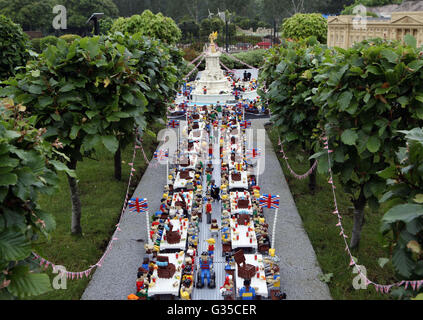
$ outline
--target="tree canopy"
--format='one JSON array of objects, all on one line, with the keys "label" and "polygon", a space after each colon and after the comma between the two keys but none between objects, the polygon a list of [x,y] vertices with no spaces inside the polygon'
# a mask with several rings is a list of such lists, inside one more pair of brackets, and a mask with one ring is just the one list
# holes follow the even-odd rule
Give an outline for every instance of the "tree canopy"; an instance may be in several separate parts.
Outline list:
[{"label": "tree canopy", "polygon": [[296,39],[294,40],[304,39],[311,36],[315,36],[320,43],[326,43],[327,39],[327,33],[328,27],[327,20],[320,14],[302,14],[298,13],[293,16],[285,20],[282,25],[281,30],[284,37],[287,38]]},{"label": "tree canopy", "polygon": [[181,31],[171,17],[165,17],[162,13],[154,14],[149,10],[145,10],[141,15],[134,15],[129,18],[119,17],[114,23],[111,29],[111,33],[118,32],[127,33],[131,34],[140,33],[145,36],[157,39],[169,44],[175,44],[181,39]]}]

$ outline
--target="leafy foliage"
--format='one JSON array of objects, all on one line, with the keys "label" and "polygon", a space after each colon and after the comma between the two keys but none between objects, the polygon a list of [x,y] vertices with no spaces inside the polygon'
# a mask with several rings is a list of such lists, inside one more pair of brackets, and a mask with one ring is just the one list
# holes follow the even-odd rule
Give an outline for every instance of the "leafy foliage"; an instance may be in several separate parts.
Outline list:
[{"label": "leafy foliage", "polygon": [[181,39],[181,32],[177,25],[171,18],[163,16],[163,14],[159,13],[155,15],[150,10],[146,10],[140,15],[134,15],[129,18],[125,18],[121,17],[115,20],[111,29],[111,33],[119,32],[132,34],[141,33],[142,35],[161,40],[166,43],[171,44],[175,44]]},{"label": "leafy foliage", "polygon": [[105,17],[99,20],[99,33],[103,35],[105,35],[109,33],[113,25],[114,21],[114,19],[110,17]]},{"label": "leafy foliage", "polygon": [[37,271],[31,263],[32,242],[40,234],[47,236],[55,227],[55,220],[50,214],[43,211],[37,206],[37,198],[40,193],[50,195],[56,190],[57,181],[56,170],[63,170],[73,175],[64,165],[51,159],[61,153],[40,137],[44,131],[34,128],[36,117],[24,118],[25,107],[21,105],[14,106],[13,101],[0,101],[0,217],[0,276],[0,295],[2,299],[14,297],[23,297],[41,294],[50,289],[49,276],[32,272]]},{"label": "leafy foliage", "polygon": [[200,26],[193,20],[186,20],[179,23],[178,26],[180,29],[182,33],[182,38],[185,39],[193,37],[198,37],[200,33]]},{"label": "leafy foliage", "polygon": [[95,37],[91,38],[76,39],[69,47],[64,40],[59,39],[57,47],[51,46],[40,55],[38,61],[30,62],[26,69],[26,73],[5,83],[10,86],[4,90],[4,94],[13,98],[20,103],[25,103],[31,113],[37,115],[37,124],[47,128],[46,138],[55,140],[58,136],[64,146],[64,152],[72,159],[80,161],[84,153],[92,151],[96,146],[103,144],[110,152],[115,152],[117,148],[117,141],[111,129],[112,123],[128,118],[133,118],[137,124],[142,125],[145,120],[143,115],[146,110],[147,101],[141,90],[141,86],[144,81],[144,77],[130,67],[131,62],[124,47],[104,38]]},{"label": "leafy foliage", "polygon": [[[208,37],[212,32],[218,32],[218,34],[224,34],[225,32],[225,23],[220,18],[216,17],[215,18],[207,19],[202,20],[200,24],[200,35],[204,37]],[[235,33],[231,34],[234,35],[234,34]]]},{"label": "leafy foliage", "polygon": [[308,150],[312,149],[310,143],[312,136],[318,137],[314,131],[319,121],[318,116],[318,108],[311,99],[314,95],[315,89],[318,85],[315,80],[318,73],[318,67],[323,63],[326,56],[330,56],[331,52],[327,47],[318,43],[314,37],[300,42],[289,42],[284,46],[275,47],[271,49],[266,57],[266,62],[260,75],[260,84],[268,90],[261,89],[259,93],[264,100],[268,102],[273,116],[273,121],[281,134],[284,141],[289,143],[293,142],[305,145],[308,144]]},{"label": "leafy foliage", "polygon": [[50,45],[56,46],[58,41],[58,38],[54,36],[47,36],[43,38],[41,38],[40,43],[40,53]]},{"label": "leafy foliage", "polygon": [[320,43],[326,43],[327,39],[327,32],[328,28],[327,21],[321,14],[314,13],[310,14],[301,14],[299,13],[285,20],[282,25],[281,31],[284,38],[288,38],[297,40],[307,38],[311,36],[315,36]]},{"label": "leafy foliage", "polygon": [[53,7],[58,4],[66,6],[68,19],[67,22],[68,31],[81,34],[86,32],[87,27],[86,22],[92,12],[102,12],[109,17],[117,17],[119,12],[116,6],[112,0],[81,0],[77,1],[71,0],[17,0],[13,1],[5,0],[0,0],[0,13],[9,17],[15,22],[23,26],[24,30],[40,30],[46,33],[53,33],[52,20],[54,16],[52,12]]},{"label": "leafy foliage", "polygon": [[387,234],[390,230],[393,235],[393,249],[392,262],[397,272],[402,278],[412,280],[423,278],[423,172],[422,168],[423,158],[423,132],[422,128],[415,128],[410,131],[401,131],[405,136],[407,143],[407,147],[401,147],[397,153],[395,161],[392,161],[391,166],[380,172],[379,175],[386,180],[389,189],[380,200],[385,203],[387,210],[382,220],[382,232]]},{"label": "leafy foliage", "polygon": [[[267,50],[263,49],[256,49],[258,50],[253,50],[237,53],[233,55],[240,60],[254,67],[259,68],[263,66],[264,62],[264,56]],[[247,68],[246,66],[225,55],[221,55],[221,60],[228,68],[233,69],[242,69]]]},{"label": "leafy foliage", "polygon": [[59,37],[59,38],[64,40],[69,44],[70,44],[76,39],[80,39],[82,38],[78,35],[74,34],[66,34]]},{"label": "leafy foliage", "polygon": [[15,74],[15,67],[24,66],[29,57],[27,50],[29,47],[29,41],[27,36],[23,32],[21,27],[2,15],[0,15],[0,81],[5,79]]},{"label": "leafy foliage", "polygon": [[4,0],[0,0],[0,14],[3,14],[9,18],[15,23],[20,24],[24,30],[39,30],[46,31],[51,27],[52,19],[52,9],[55,4],[56,0],[18,0],[12,1]]},{"label": "leafy foliage", "polygon": [[[131,66],[140,74],[147,75],[142,83],[140,81],[141,89],[148,104],[148,108],[145,112],[146,119],[139,128],[142,130],[148,122],[152,122],[165,116],[167,109],[168,103],[172,102],[181,81],[181,75],[179,69],[183,62],[182,55],[176,48],[166,45],[159,40],[146,37],[139,33],[132,36],[119,33],[110,36],[111,41],[123,46],[131,53]],[[129,118],[114,124],[116,135],[120,136],[128,142],[132,141],[133,125],[127,122],[132,120]]]},{"label": "leafy foliage", "polygon": [[[400,4],[404,1],[402,0],[354,0],[356,1],[352,4],[348,6],[347,5],[341,13],[345,15],[349,15],[353,14],[353,11],[355,7],[359,5],[363,5],[367,7],[374,7],[387,5],[394,4]],[[378,16],[368,11],[367,14],[369,16]]]},{"label": "leafy foliage", "polygon": [[[339,174],[345,189],[356,201],[362,193],[374,210],[378,207],[377,198],[384,189],[384,184],[377,172],[385,169],[402,140],[395,131],[417,126],[423,118],[423,104],[419,87],[423,73],[423,62],[415,46],[396,43],[386,43],[379,40],[362,42],[349,50],[343,51],[325,64],[317,78],[321,83],[318,93],[314,101],[321,108],[319,116],[321,120],[320,128],[325,130],[331,142],[331,146],[334,150],[332,171]],[[321,171],[327,170],[324,166],[327,162],[327,158],[318,164]],[[409,37],[406,42],[413,43]]]}]

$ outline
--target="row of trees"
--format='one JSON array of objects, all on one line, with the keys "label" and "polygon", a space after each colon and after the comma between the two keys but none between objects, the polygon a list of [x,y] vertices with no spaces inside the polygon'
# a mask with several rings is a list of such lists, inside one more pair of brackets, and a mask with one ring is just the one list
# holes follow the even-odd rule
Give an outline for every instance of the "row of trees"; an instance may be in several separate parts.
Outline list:
[{"label": "row of trees", "polygon": [[40,233],[47,235],[54,227],[54,218],[37,207],[37,196],[40,192],[52,194],[58,182],[56,171],[66,171],[71,193],[72,213],[71,233],[82,234],[80,221],[82,212],[76,170],[78,162],[104,148],[115,154],[116,166],[115,176],[120,179],[120,151],[129,141],[133,141],[136,127],[140,133],[146,132],[146,125],[165,115],[168,102],[172,101],[180,84],[184,64],[181,53],[167,42],[175,43],[175,40],[146,37],[146,32],[120,33],[94,37],[76,38],[69,43],[60,38],[55,45],[50,45],[39,55],[24,55],[27,47],[26,39],[20,27],[12,23],[9,19],[0,16],[0,30],[8,28],[9,32],[0,34],[0,45],[18,40],[24,44],[20,47],[15,45],[14,50],[2,51],[0,66],[2,80],[0,84],[0,97],[7,99],[1,102],[0,141],[0,239],[0,297],[5,298],[12,296],[22,297],[43,293],[50,288],[48,277],[32,272],[37,270],[31,261],[32,243]]},{"label": "row of trees", "polygon": [[[421,209],[422,198],[420,181],[421,129],[423,122],[423,96],[421,92],[423,73],[423,62],[420,49],[416,48],[416,39],[407,35],[404,44],[379,40],[365,41],[348,50],[329,49],[312,38],[298,42],[288,42],[278,48],[271,49],[267,57],[260,80],[265,87],[259,94],[268,101],[274,117],[274,124],[281,134],[285,143],[301,144],[312,155],[310,159],[319,159],[318,169],[320,173],[328,173],[328,155],[320,139],[326,135],[330,141],[332,172],[339,176],[341,184],[354,205],[354,222],[351,243],[352,248],[358,248],[364,217],[364,209],[367,204],[372,210],[378,210],[380,202],[384,203],[383,210],[387,211],[384,217],[384,232],[393,235],[393,265],[400,276],[406,279],[422,278],[423,213]],[[404,133],[411,130],[405,138]],[[409,142],[406,149],[406,138]]]},{"label": "row of trees", "polygon": [[40,30],[50,35],[56,31],[52,29],[52,22],[55,16],[52,11],[53,7],[58,4],[66,6],[68,21],[68,32],[83,35],[90,31],[90,27],[86,25],[86,21],[93,12],[103,12],[107,20],[114,19],[121,17],[128,17],[139,14],[146,10],[151,10],[154,14],[161,13],[172,18],[181,25],[188,22],[199,27],[203,20],[216,18],[215,13],[228,11],[233,14],[232,23],[244,29],[263,27],[273,27],[275,24],[279,26],[284,19],[296,13],[303,13],[318,12],[336,14],[340,13],[344,6],[352,4],[353,0],[310,1],[298,0],[209,0],[205,1],[191,0],[172,1],[168,0],[76,0],[18,0],[14,1],[0,0],[0,12],[22,26],[24,30]]},{"label": "row of trees", "polygon": [[24,30],[39,30],[45,33],[54,33],[55,31],[52,27],[53,20],[56,14],[53,13],[53,7],[58,4],[66,7],[67,13],[67,33],[85,34],[88,30],[86,22],[92,13],[97,12],[103,12],[107,17],[117,18],[119,15],[119,11],[113,0],[80,0],[76,1],[72,0],[18,0],[14,1],[4,0],[0,0],[0,13],[6,16],[16,23],[20,24]]}]

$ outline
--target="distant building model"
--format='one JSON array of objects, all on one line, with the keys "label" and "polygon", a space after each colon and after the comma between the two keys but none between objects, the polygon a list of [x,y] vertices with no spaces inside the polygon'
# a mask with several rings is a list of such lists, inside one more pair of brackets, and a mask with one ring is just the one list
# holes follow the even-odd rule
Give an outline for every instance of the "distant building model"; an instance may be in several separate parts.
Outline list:
[{"label": "distant building model", "polygon": [[391,18],[376,18],[368,17],[363,20],[358,20],[354,15],[348,15],[332,16],[328,18],[328,35],[327,43],[329,47],[338,47],[346,49],[352,47],[355,43],[360,42],[366,39],[380,38],[388,40],[403,40],[405,35],[410,34],[416,38],[418,47],[423,45],[423,10],[416,12],[392,12]]}]

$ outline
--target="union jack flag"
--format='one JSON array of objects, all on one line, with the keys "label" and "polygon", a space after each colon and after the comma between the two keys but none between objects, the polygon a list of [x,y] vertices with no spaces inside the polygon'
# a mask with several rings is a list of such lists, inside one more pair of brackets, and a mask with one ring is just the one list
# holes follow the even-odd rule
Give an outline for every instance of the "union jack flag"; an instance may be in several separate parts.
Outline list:
[{"label": "union jack flag", "polygon": [[254,159],[260,156],[261,154],[259,149],[255,148],[252,149],[247,151],[247,156],[252,159]]},{"label": "union jack flag", "polygon": [[261,207],[265,207],[269,209],[278,209],[279,207],[279,196],[268,194],[264,194],[266,195],[262,195],[258,200],[259,200],[259,206]]},{"label": "union jack flag", "polygon": [[168,122],[168,127],[174,128],[178,128],[180,126],[180,122],[177,120],[172,120]]},{"label": "union jack flag", "polygon": [[147,212],[148,210],[148,204],[147,199],[143,198],[133,198],[129,200],[128,204],[131,212],[138,212],[136,213]]},{"label": "union jack flag", "polygon": [[251,121],[247,120],[243,121],[241,121],[240,124],[241,128],[246,129],[251,127]]},{"label": "union jack flag", "polygon": [[156,159],[160,161],[164,160],[165,158],[169,156],[168,151],[166,150],[161,149],[158,151],[154,152],[154,159]]}]

